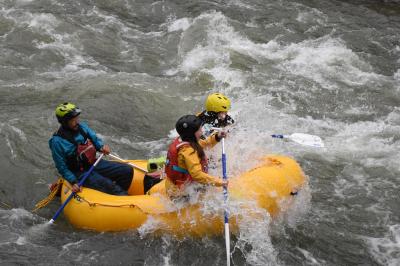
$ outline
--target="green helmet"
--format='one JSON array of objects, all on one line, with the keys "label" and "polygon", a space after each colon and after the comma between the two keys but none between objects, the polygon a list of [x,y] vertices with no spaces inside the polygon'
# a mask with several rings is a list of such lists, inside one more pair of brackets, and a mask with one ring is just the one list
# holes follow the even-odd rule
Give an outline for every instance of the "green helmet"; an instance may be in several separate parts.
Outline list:
[{"label": "green helmet", "polygon": [[56,108],[55,113],[58,120],[61,123],[65,122],[79,115],[80,115],[81,111],[77,106],[71,103],[66,102],[66,103],[61,104]]}]

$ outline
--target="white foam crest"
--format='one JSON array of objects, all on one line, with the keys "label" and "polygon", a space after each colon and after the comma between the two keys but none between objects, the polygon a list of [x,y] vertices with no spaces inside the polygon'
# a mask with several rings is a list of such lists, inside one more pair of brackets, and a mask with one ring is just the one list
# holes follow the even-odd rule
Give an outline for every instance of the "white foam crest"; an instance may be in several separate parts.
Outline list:
[{"label": "white foam crest", "polygon": [[[162,138],[157,140],[149,141],[135,141],[131,140],[126,137],[121,137],[119,138],[111,136],[107,136],[100,134],[98,134],[100,138],[101,138],[105,141],[109,140],[116,143],[136,149],[145,150],[150,153],[149,156],[160,156],[165,153],[164,149],[165,147],[165,143],[168,143],[169,139],[167,138]],[[131,159],[133,158],[128,158]]]},{"label": "white foam crest", "polygon": [[[392,137],[386,137],[382,133],[394,131],[393,130],[392,126],[388,126],[384,121],[369,121],[363,122],[352,123],[354,124],[335,123],[336,129],[336,135],[329,137],[327,151],[328,156],[324,157],[329,160],[335,160],[337,156],[345,158],[354,158],[361,162],[365,166],[369,167],[376,166],[382,166],[390,169],[394,171],[398,171],[397,163],[400,158],[398,151],[400,147],[400,141],[394,142],[393,141]],[[375,147],[372,150],[371,147]]]},{"label": "white foam crest", "polygon": [[170,248],[171,244],[171,240],[169,236],[162,236],[162,240],[164,244],[162,246],[162,251],[163,263],[164,266],[170,266],[171,264],[171,254],[172,253],[168,252],[168,248]]},{"label": "white foam crest", "polygon": [[[277,255],[272,244],[270,236],[271,217],[268,212],[264,209],[256,207],[253,201],[237,200],[230,199],[228,202],[228,208],[230,217],[237,217],[239,229],[239,234],[233,250],[238,249],[244,254],[247,263],[251,265],[278,265]],[[294,227],[304,218],[304,214],[308,212],[311,205],[311,194],[308,185],[306,185],[295,197],[280,201],[279,204],[282,210],[281,216],[289,226]],[[204,198],[200,199],[202,205],[201,210],[204,215],[223,216],[225,206],[223,198],[223,193],[214,193],[216,191],[208,190]],[[252,247],[250,252],[246,247],[249,243]]]},{"label": "white foam crest", "polygon": [[227,0],[227,5],[232,5],[252,10],[256,10],[256,8],[248,4],[243,2],[244,1],[236,0],[229,0],[228,2]]},{"label": "white foam crest", "polygon": [[73,256],[73,261],[77,264],[84,265],[84,262],[86,262],[86,264],[89,261],[92,262],[87,264],[91,265],[89,264],[94,264],[95,261],[96,263],[98,259],[97,259],[100,255],[99,253],[95,251],[91,251],[90,253],[86,254],[80,253],[78,256],[74,257]]},{"label": "white foam crest", "polygon": [[16,5],[24,5],[32,2],[35,0],[17,0],[16,3]]},{"label": "white foam crest", "polygon": [[148,235],[150,235],[157,231],[159,229],[168,226],[160,222],[160,220],[158,220],[150,216],[148,216],[146,220],[137,230],[139,234],[139,235],[142,239]]},{"label": "white foam crest", "polygon": [[[106,30],[113,29],[116,33],[117,37],[123,36],[128,39],[142,39],[147,36],[156,37],[164,35],[165,33],[161,31],[152,32],[143,32],[137,29],[133,29],[125,25],[127,24],[117,16],[109,15],[109,12],[104,12],[100,9],[95,6],[87,14],[87,16],[90,16],[99,21],[97,24],[89,25],[84,25],[85,28],[89,30],[98,34],[102,34]],[[129,41],[125,41],[123,38],[119,38],[119,42],[127,47],[131,47]],[[130,12],[132,16],[133,9],[135,8],[131,8]]]},{"label": "white foam crest", "polygon": [[[377,202],[373,204],[372,204],[365,208],[365,210],[369,212],[374,213],[375,216],[379,218],[380,224],[389,224],[392,215],[392,211],[387,209],[386,203],[384,202]],[[385,199],[381,198],[381,201],[385,201]]]},{"label": "white foam crest", "polygon": [[[258,163],[257,159],[268,154],[275,153],[292,154],[299,150],[315,153],[321,153],[323,149],[308,149],[304,146],[292,142],[279,139],[273,139],[270,134],[289,134],[297,132],[314,134],[318,135],[319,121],[310,118],[300,119],[294,115],[277,112],[267,104],[270,99],[270,95],[255,95],[250,92],[246,92],[246,97],[241,97],[234,102],[233,109],[237,111],[232,113],[236,123],[231,129],[225,142],[227,152],[229,173],[236,175],[253,167]],[[212,150],[218,150],[217,147]]]},{"label": "white foam crest", "polygon": [[[269,46],[264,44],[255,44],[234,30],[234,29],[229,23],[226,17],[220,12],[212,12],[208,13],[202,14],[200,16],[194,19],[192,25],[203,24],[206,20],[206,39],[204,45],[199,45],[192,50],[198,51],[201,50],[205,53],[203,50],[213,54],[213,59],[216,55],[220,55],[215,59],[217,60],[225,59],[219,63],[230,64],[229,51],[232,50],[248,55],[252,55],[253,58],[257,60],[260,55],[260,50],[264,50]],[[189,56],[186,60],[190,60],[193,55],[189,51]],[[195,69],[201,68],[201,64],[200,66]]]},{"label": "white foam crest", "polygon": [[[275,60],[277,67],[296,75],[301,75],[317,82],[328,88],[336,88],[339,86],[333,84],[334,80],[339,80],[351,86],[356,86],[363,85],[372,80],[385,78],[385,77],[374,73],[371,66],[359,58],[356,53],[347,48],[345,44],[342,40],[333,38],[328,35],[314,40],[306,40],[300,43],[293,43],[286,46],[279,44],[273,40],[265,44],[256,44],[234,31],[233,27],[230,26],[225,16],[218,12],[207,14],[202,14],[198,19],[208,18],[210,20],[207,32],[207,45],[201,48],[214,53],[213,58],[217,52],[221,58],[227,57],[224,53],[231,50],[250,56],[258,61],[265,59]],[[199,69],[204,65],[199,64]],[[225,65],[229,61],[225,59]],[[185,60],[191,60],[190,57]],[[193,62],[194,65],[199,62]]]},{"label": "white foam crest", "polygon": [[[140,37],[147,35],[154,36],[159,36],[162,34],[159,32],[148,32],[144,33],[138,30],[133,30],[125,25],[125,24],[118,16],[109,15],[101,10],[99,10],[95,5],[86,15],[91,16],[96,20],[100,20],[95,26],[91,25],[85,25],[85,28],[93,32],[104,33],[104,30],[110,30],[110,28],[116,28],[117,36],[126,34],[126,38],[127,37],[140,38],[136,35],[140,35]],[[118,40],[123,44],[127,45],[129,43],[121,38]],[[133,36],[129,34],[133,31]]]},{"label": "white foam crest", "polygon": [[100,70],[87,69],[88,65],[94,68],[101,65],[90,56],[81,53],[82,47],[75,47],[76,43],[73,39],[77,38],[75,34],[71,35],[67,34],[60,34],[55,32],[51,35],[54,41],[49,43],[37,43],[37,48],[41,49],[45,49],[56,50],[60,54],[66,59],[66,64],[61,71],[48,72],[40,73],[41,76],[49,76],[59,78],[70,75],[75,75],[77,74],[85,76],[83,77],[91,76],[95,76],[106,72],[100,69]]},{"label": "white foam crest", "polygon": [[374,185],[370,182],[368,182],[366,177],[369,176],[365,173],[364,168],[353,165],[347,165],[341,172],[339,178],[333,182],[334,192],[335,196],[343,199],[347,199],[356,198],[360,196],[358,194],[354,193],[354,189],[357,188],[365,193],[366,196],[370,196],[370,194],[375,190],[373,189]]},{"label": "white foam crest", "polygon": [[[272,245],[269,233],[271,218],[269,214],[266,210],[256,207],[253,201],[235,200],[229,200],[228,203],[229,217],[237,217],[239,229],[239,233],[235,246],[230,250],[240,249],[243,253],[247,262],[251,265],[277,265],[276,255]],[[200,193],[193,191],[191,195],[196,194],[199,196],[190,199],[190,204],[200,203],[202,215],[209,217],[224,217],[225,204],[223,197],[223,193],[216,193],[216,189],[209,189],[206,193],[201,195]],[[251,244],[251,250],[246,249],[246,245]],[[192,223],[196,222],[195,217],[193,217]]]},{"label": "white foam crest", "polygon": [[388,233],[383,237],[379,238],[367,237],[363,237],[369,246],[369,250],[372,255],[377,261],[379,263],[383,265],[394,266],[398,266],[400,259],[400,224],[396,224],[394,225],[390,225],[388,229],[389,229]]},{"label": "white foam crest", "polygon": [[14,160],[17,156],[17,145],[23,145],[18,143],[21,141],[25,143],[28,141],[26,135],[23,130],[11,124],[19,120],[11,120],[7,123],[1,123],[0,126],[0,134],[3,134],[6,141],[6,145],[10,150],[12,160],[13,158]]},{"label": "white foam crest", "polygon": [[301,189],[297,193],[297,195],[291,197],[278,203],[281,210],[281,217],[283,218],[283,222],[289,226],[289,227],[294,228],[299,224],[306,218],[306,214],[310,212],[311,206],[311,200],[312,196],[311,194],[311,190],[308,183],[308,177],[305,183]]},{"label": "white foam crest", "polygon": [[15,208],[8,210],[4,210],[0,209],[0,215],[1,219],[4,219],[9,221],[9,225],[11,228],[15,228],[26,227],[26,224],[30,224],[35,221],[39,219],[44,220],[36,216],[30,212],[24,209],[20,208]]},{"label": "white foam crest", "polygon": [[[305,23],[315,24],[322,25],[326,25],[328,18],[324,13],[319,10],[315,8],[310,8],[308,9],[303,11],[299,11],[299,12],[296,19],[298,22]],[[305,6],[302,6],[302,8],[305,8]]]},{"label": "white foam crest", "polygon": [[13,159],[17,158],[16,157],[16,155],[13,148],[9,138],[7,136],[6,138],[6,144],[9,149],[10,149],[11,157]]},{"label": "white foam crest", "polygon": [[61,52],[65,51],[63,54],[66,59],[70,58],[66,56],[72,55],[66,52],[73,50],[76,54],[77,50],[67,41],[69,35],[62,35],[56,32],[56,28],[60,23],[54,15],[50,14],[40,13],[36,14],[27,12],[23,12],[22,15],[9,14],[8,18],[14,20],[16,24],[22,27],[25,25],[37,31],[41,34],[44,32],[53,38],[53,41],[48,43],[40,42],[36,42],[36,47],[40,49],[45,49],[47,48],[59,50]]},{"label": "white foam crest", "polygon": [[[396,81],[400,82],[400,69],[398,69],[394,74],[394,76],[393,76]],[[399,89],[400,91],[400,84],[398,84],[397,89]]]},{"label": "white foam crest", "polygon": [[38,14],[30,14],[31,17],[28,25],[28,27],[33,28],[39,31],[44,31],[49,33],[54,31],[55,27],[57,27],[60,23],[54,15],[46,13],[40,13]]},{"label": "white foam crest", "polygon": [[11,221],[15,221],[26,218],[31,219],[35,218],[34,217],[34,215],[30,212],[24,209],[20,208],[14,208],[10,210],[0,210],[0,214],[2,215],[2,218],[9,217],[7,218]]},{"label": "white foam crest", "polygon": [[9,125],[9,126],[12,130],[13,131],[16,133],[17,133],[18,136],[22,141],[27,142],[27,138],[24,132],[20,129],[12,125]]},{"label": "white foam crest", "polygon": [[1,12],[3,16],[10,20],[14,21],[15,24],[22,28],[27,27],[36,30],[40,32],[44,31],[47,32],[52,32],[57,25],[59,25],[59,22],[55,16],[49,13],[35,13],[25,12],[19,9],[2,9]]},{"label": "white foam crest", "polygon": [[361,86],[373,80],[382,78],[383,76],[373,73],[372,68],[369,64],[363,61],[351,50],[347,48],[344,42],[339,39],[334,39],[329,36],[325,36],[315,40],[307,40],[297,44],[291,44],[285,47],[283,46],[275,50],[275,52],[272,56],[268,55],[271,59],[276,59],[280,60],[278,65],[281,69],[289,72],[295,75],[301,75],[317,82],[327,88],[339,88],[334,83],[336,79],[351,86]]},{"label": "white foam crest", "polygon": [[[399,127],[400,125],[400,107],[395,107],[388,115],[385,120],[385,122],[386,122],[395,128],[396,127],[395,126]],[[396,128],[396,129],[400,129],[398,128]]]},{"label": "white foam crest", "polygon": [[[242,73],[232,71],[229,66],[231,61],[230,54],[232,50],[251,57],[260,62],[266,59],[275,61],[277,68],[295,75],[300,75],[312,80],[329,89],[337,89],[340,85],[337,80],[350,86],[361,86],[378,79],[387,79],[387,77],[373,73],[372,67],[346,46],[342,40],[328,35],[314,40],[306,40],[300,43],[292,43],[288,45],[282,45],[273,40],[265,44],[256,44],[235,31],[223,14],[219,12],[203,13],[193,21],[192,25],[202,25],[206,22],[205,40],[199,43],[185,54],[182,54],[182,63],[179,69],[187,74],[191,74],[195,71],[202,71],[212,75],[217,82],[226,83],[231,87],[243,87],[246,81]],[[228,76],[235,78],[232,86],[232,80]]]},{"label": "white foam crest", "polygon": [[191,25],[191,21],[190,19],[185,17],[186,18],[181,18],[173,21],[169,23],[168,28],[168,32],[183,31],[187,30]]},{"label": "white foam crest", "polygon": [[74,249],[79,247],[85,241],[82,239],[80,240],[75,242],[71,242],[66,244],[62,246],[62,250],[59,252],[58,257],[64,256],[65,255],[71,252],[71,249]]},{"label": "white foam crest", "polygon": [[306,250],[299,247],[296,247],[303,255],[305,257],[306,261],[306,265],[324,265],[327,263],[324,261],[320,261],[315,258],[312,254],[312,253]]},{"label": "white foam crest", "polygon": [[26,245],[28,242],[26,238],[27,237],[19,236],[17,240],[15,242],[16,244],[21,246],[22,245]]},{"label": "white foam crest", "polygon": [[[90,18],[90,16],[103,20],[98,23],[94,24],[97,27],[99,27],[103,29],[111,25],[118,25],[123,32],[124,26],[122,22],[116,17],[111,15],[107,15],[99,10],[95,5],[87,14]],[[91,30],[95,32],[103,32],[98,29],[90,25],[86,25],[86,27],[90,27]]]},{"label": "white foam crest", "polygon": [[103,71],[87,70],[87,66],[95,67],[99,67],[99,63],[92,58],[92,57],[82,53],[83,49],[79,45],[80,42],[76,42],[77,37],[77,33],[70,34],[65,32],[61,34],[57,27],[62,23],[54,15],[45,13],[18,12],[14,10],[7,10],[9,11],[4,15],[9,19],[13,20],[19,27],[28,27],[42,35],[46,34],[51,37],[51,41],[41,42],[38,41],[34,43],[38,49],[46,50],[47,49],[58,51],[56,53],[62,55],[66,62],[66,66],[61,70],[52,72],[38,73],[42,76],[49,76],[57,78],[63,77],[69,73],[76,75],[91,76],[103,73]]},{"label": "white foam crest", "polygon": [[170,129],[168,136],[168,137],[171,141],[177,137],[179,136],[179,135],[175,128],[171,130]]},{"label": "white foam crest", "polygon": [[[242,251],[246,259],[246,262],[251,265],[279,265],[276,252],[272,244],[269,231],[270,229],[271,218],[267,211],[255,207],[253,203],[249,202],[248,204],[241,204],[239,209],[241,216],[241,218],[238,223],[239,229],[239,233],[237,237],[237,241],[235,244],[234,249],[238,249]],[[245,244],[251,244],[251,251],[246,251]],[[250,210],[250,213],[243,212],[243,210]],[[230,205],[230,210],[234,209]]]},{"label": "white foam crest", "polygon": [[[205,40],[195,46],[190,50],[184,53],[180,52],[182,57],[182,61],[178,69],[189,75],[194,72],[199,71],[209,74],[214,78],[217,85],[224,85],[218,87],[225,87],[227,86],[231,88],[239,87],[243,87],[245,83],[245,78],[241,71],[232,70],[229,65],[231,64],[230,54],[231,44],[236,39],[242,39],[241,35],[234,31],[233,27],[229,25],[227,18],[221,12],[212,12],[203,14],[194,19],[192,26],[206,26],[196,30],[204,30]],[[168,73],[172,74],[177,72],[171,69]]]},{"label": "white foam crest", "polygon": [[220,64],[226,64],[223,62],[227,59],[227,54],[217,50],[211,49],[208,47],[198,46],[194,48],[194,49],[187,53],[180,67],[181,70],[188,74],[197,70],[201,70],[201,69],[214,66]]},{"label": "white foam crest", "polygon": [[246,82],[246,77],[244,76],[242,71],[236,70],[231,69],[225,66],[217,66],[205,72],[212,75],[216,81],[216,87],[220,88],[222,89],[218,89],[218,91],[224,91],[222,88],[225,87],[224,85],[228,84],[228,88],[224,90],[227,91],[232,90],[236,88],[242,88],[245,86]]}]

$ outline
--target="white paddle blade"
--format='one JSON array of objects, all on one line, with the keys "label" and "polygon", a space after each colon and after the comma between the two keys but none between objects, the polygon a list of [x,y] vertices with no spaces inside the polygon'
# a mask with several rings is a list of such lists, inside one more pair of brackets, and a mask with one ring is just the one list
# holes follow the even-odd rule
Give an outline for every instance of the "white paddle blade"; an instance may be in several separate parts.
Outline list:
[{"label": "white paddle blade", "polygon": [[300,133],[294,133],[290,135],[289,134],[288,138],[293,141],[300,144],[308,146],[323,148],[324,146],[324,144],[321,138],[318,136],[308,134]]}]

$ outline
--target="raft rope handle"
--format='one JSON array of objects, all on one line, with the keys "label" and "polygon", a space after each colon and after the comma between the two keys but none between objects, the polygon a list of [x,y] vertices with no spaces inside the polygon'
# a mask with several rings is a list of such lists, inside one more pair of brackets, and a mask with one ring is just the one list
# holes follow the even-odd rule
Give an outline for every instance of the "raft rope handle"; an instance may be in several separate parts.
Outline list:
[{"label": "raft rope handle", "polygon": [[[62,189],[63,184],[69,189],[64,192],[65,194],[70,190],[73,188],[66,182],[65,183],[63,178],[59,178],[47,197],[43,199],[36,204],[35,203],[35,208],[31,212],[35,212],[42,208],[46,206],[54,199],[58,192]],[[114,207],[122,207],[126,206],[131,207],[136,207],[136,205],[132,204],[127,204],[115,205],[105,204],[94,202],[94,203],[87,200],[81,196],[75,194],[74,198],[75,198],[79,201],[81,200],[85,202],[91,207],[99,206]],[[128,162],[128,163],[142,171],[147,172],[142,168],[136,166]],[[112,157],[116,157],[120,160],[124,162],[126,162],[126,160],[124,160],[116,156],[110,156]]]},{"label": "raft rope handle", "polygon": [[0,201],[0,204],[9,209],[12,209],[12,206],[4,202]]},{"label": "raft rope handle", "polygon": [[75,195],[75,198],[80,201],[82,201],[86,203],[91,207],[101,206],[108,207],[137,207],[136,205],[132,204],[126,204],[114,205],[101,203],[95,202],[91,202],[87,200],[83,197],[78,195]]},{"label": "raft rope handle", "polygon": [[[50,192],[48,196],[37,203],[32,211],[33,212],[35,212],[42,208],[46,206],[54,199],[58,192],[62,189],[62,185],[64,184],[70,191],[72,188],[66,181],[65,183],[63,178],[58,178],[57,182],[53,188]],[[102,206],[109,207],[137,207],[136,205],[132,204],[124,204],[116,205],[106,204],[95,202],[91,202],[87,200],[83,197],[79,195],[75,194],[74,198],[80,201],[86,202],[90,207]]]}]

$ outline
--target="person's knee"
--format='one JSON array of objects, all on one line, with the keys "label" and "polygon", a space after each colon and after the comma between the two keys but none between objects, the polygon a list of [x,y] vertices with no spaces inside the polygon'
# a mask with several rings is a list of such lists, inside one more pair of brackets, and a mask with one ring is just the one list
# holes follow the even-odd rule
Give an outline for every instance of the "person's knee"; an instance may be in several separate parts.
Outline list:
[{"label": "person's knee", "polygon": [[119,184],[120,184],[123,189],[128,190],[133,178],[133,168],[131,167],[125,167],[125,165],[123,169],[121,169],[121,173],[118,179],[117,180]]},{"label": "person's knee", "polygon": [[123,165],[122,169],[121,170],[123,176],[124,174],[124,176],[132,178],[133,176],[133,168],[127,165]]}]

